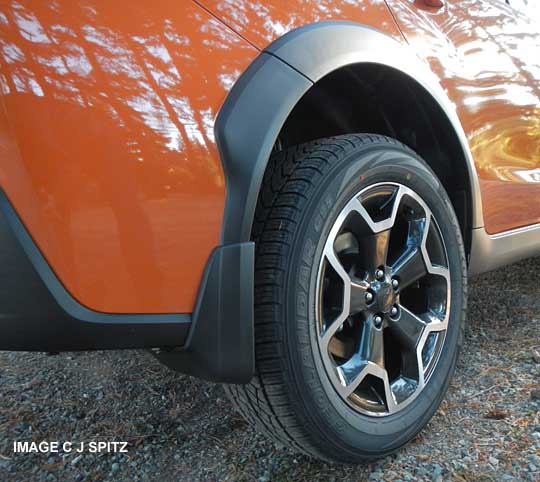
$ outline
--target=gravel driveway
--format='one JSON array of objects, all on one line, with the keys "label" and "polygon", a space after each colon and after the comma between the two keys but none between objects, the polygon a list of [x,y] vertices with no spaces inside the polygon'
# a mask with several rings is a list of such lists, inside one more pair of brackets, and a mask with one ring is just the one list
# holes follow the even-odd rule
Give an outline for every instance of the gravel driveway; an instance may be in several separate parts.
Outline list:
[{"label": "gravel driveway", "polygon": [[[135,351],[64,354],[58,355],[0,353],[0,481],[204,481],[223,480],[276,481],[445,480],[470,481],[540,480],[540,276],[539,258],[479,277],[471,283],[469,319],[463,351],[457,373],[446,400],[425,431],[403,451],[376,464],[360,467],[323,464],[274,445],[252,430],[233,410],[220,387],[177,374],[161,366],[148,353]],[[93,441],[128,441],[128,453],[13,454],[13,441],[33,441]]]}]

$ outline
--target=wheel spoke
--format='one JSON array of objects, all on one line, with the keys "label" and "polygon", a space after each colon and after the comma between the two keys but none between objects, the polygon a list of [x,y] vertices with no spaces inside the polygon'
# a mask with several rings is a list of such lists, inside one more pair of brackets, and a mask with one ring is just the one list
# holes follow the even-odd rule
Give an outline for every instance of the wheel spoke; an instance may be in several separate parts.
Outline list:
[{"label": "wheel spoke", "polygon": [[388,377],[388,372],[384,369],[380,376],[384,383],[386,406],[389,414],[393,413],[398,409],[398,405],[395,399],[395,395]]},{"label": "wheel spoke", "polygon": [[384,220],[375,222],[371,217],[360,201],[361,200],[355,199],[351,204],[351,209],[357,211],[362,216],[372,232],[377,233],[388,230],[393,227],[400,204],[406,189],[401,186],[399,186],[395,191],[390,201],[392,203],[392,210],[390,216]]},{"label": "wheel spoke", "polygon": [[381,232],[365,236],[359,241],[359,251],[365,261],[363,268],[372,273],[377,269],[386,264],[388,248],[390,236],[390,228]]},{"label": "wheel spoke", "polygon": [[350,278],[345,269],[338,258],[332,246],[328,242],[324,254],[327,260],[338,275],[342,278],[345,283],[350,283]]},{"label": "wheel spoke", "polygon": [[436,265],[432,265],[428,268],[428,272],[433,275],[443,277],[446,281],[447,284],[450,284],[450,273],[448,269],[444,267]]},{"label": "wheel spoke", "polygon": [[[368,375],[372,375],[382,380],[384,387],[384,394],[375,392],[377,396],[386,406],[389,414],[397,411],[397,405],[388,376],[387,370],[374,363],[356,358],[354,358],[338,369],[342,376],[343,385],[338,389],[342,396],[347,398],[355,391]],[[384,401],[381,399],[384,395]]]},{"label": "wheel spoke", "polygon": [[414,349],[418,344],[427,325],[424,321],[403,306],[399,306],[399,316],[396,320],[391,322],[390,328],[403,345],[409,349]]},{"label": "wheel spoke", "polygon": [[360,342],[358,351],[362,359],[372,362],[384,369],[384,353],[383,330],[375,327],[371,316],[363,323],[362,330],[360,337]]},{"label": "wheel spoke", "polygon": [[340,389],[342,395],[346,398],[352,394],[364,379],[371,371],[370,362],[361,359],[358,355],[353,357],[346,363],[340,366],[338,369],[340,371],[343,384]]},{"label": "wheel spoke", "polygon": [[368,291],[369,285],[366,281],[354,279],[351,281],[350,298],[350,313],[353,314],[359,313],[363,311],[367,308],[366,295]]},{"label": "wheel spoke", "polygon": [[340,389],[342,396],[347,397],[351,395],[363,381],[367,375],[372,375],[379,378],[383,381],[385,393],[377,395],[384,396],[387,408],[390,413],[395,410],[396,405],[386,370],[384,367],[384,351],[383,330],[375,328],[371,319],[366,319],[363,324],[358,353],[345,363],[339,367],[343,385]]},{"label": "wheel spoke", "polygon": [[367,230],[364,236],[359,237],[358,250],[364,260],[366,265],[361,267],[370,272],[386,264],[391,227],[393,227],[397,213],[403,194],[403,188],[399,187],[395,192],[390,202],[393,203],[391,213],[389,217],[381,221],[375,223],[359,199],[355,199],[350,205],[350,209],[357,212],[364,220]]},{"label": "wheel spoke", "polygon": [[429,332],[436,332],[443,331],[447,329],[448,323],[446,317],[442,318],[435,313],[430,312],[425,315],[427,322],[425,325],[426,330]]},{"label": "wheel spoke", "polygon": [[427,270],[422,253],[421,248],[415,247],[406,250],[394,263],[391,267],[393,276],[399,280],[400,291],[404,289],[423,277],[427,274]]},{"label": "wheel spoke", "polygon": [[424,244],[430,224],[430,215],[424,212],[424,217],[422,217],[409,221],[407,241],[407,246],[412,247],[418,247]]},{"label": "wheel spoke", "polygon": [[322,334],[321,341],[324,350],[328,351],[328,346],[332,338],[341,326],[350,315],[351,287],[351,281],[349,276],[340,262],[335,253],[333,247],[333,243],[327,243],[324,255],[329,263],[340,277],[344,284],[343,303],[343,307],[342,311],[336,319],[331,322],[329,326],[326,326]]},{"label": "wheel spoke", "polygon": [[321,343],[324,350],[328,351],[330,342],[339,329],[348,317],[346,314],[342,313],[339,317],[328,326],[323,333],[321,339]]},{"label": "wheel spoke", "polygon": [[404,375],[401,375],[391,382],[390,387],[391,391],[399,404],[411,396],[419,388],[420,384],[418,380],[414,378],[410,378]]},{"label": "wheel spoke", "polygon": [[430,265],[429,259],[424,259],[427,254],[424,248],[430,223],[429,214],[424,212],[425,217],[412,220],[409,223],[406,247],[402,254],[398,257],[391,267],[394,276],[398,278],[400,285],[400,290],[403,290],[427,274],[428,270],[427,266]]},{"label": "wheel spoke", "polygon": [[408,392],[424,385],[424,375],[421,357],[422,348],[428,336],[427,323],[421,318],[400,305],[400,314],[398,319],[391,324],[390,329],[402,346],[402,352],[401,380],[396,382],[394,388],[398,399],[402,399]]}]

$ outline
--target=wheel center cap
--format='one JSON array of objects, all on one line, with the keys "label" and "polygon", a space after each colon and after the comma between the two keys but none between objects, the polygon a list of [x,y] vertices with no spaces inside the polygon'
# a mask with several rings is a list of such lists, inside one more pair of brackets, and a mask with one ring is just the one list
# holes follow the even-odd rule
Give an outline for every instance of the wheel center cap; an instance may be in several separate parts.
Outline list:
[{"label": "wheel center cap", "polygon": [[394,290],[390,282],[383,282],[373,286],[373,290],[375,293],[376,305],[376,311],[385,313],[389,313],[391,309],[394,304],[395,298]]}]

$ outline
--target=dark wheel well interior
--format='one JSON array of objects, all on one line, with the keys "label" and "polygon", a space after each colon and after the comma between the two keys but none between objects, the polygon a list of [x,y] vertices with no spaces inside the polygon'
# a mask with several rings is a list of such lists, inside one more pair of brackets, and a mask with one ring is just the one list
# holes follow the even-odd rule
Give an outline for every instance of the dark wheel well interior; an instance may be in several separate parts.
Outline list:
[{"label": "dark wheel well interior", "polygon": [[376,64],[357,64],[340,69],[324,77],[309,90],[291,112],[279,135],[276,149],[281,149],[315,139],[350,133],[377,133],[397,139],[418,153],[432,168],[444,186],[449,195],[458,218],[468,255],[470,251],[471,231],[471,200],[470,184],[466,161],[456,133],[445,114],[426,90],[413,79],[394,69]]}]

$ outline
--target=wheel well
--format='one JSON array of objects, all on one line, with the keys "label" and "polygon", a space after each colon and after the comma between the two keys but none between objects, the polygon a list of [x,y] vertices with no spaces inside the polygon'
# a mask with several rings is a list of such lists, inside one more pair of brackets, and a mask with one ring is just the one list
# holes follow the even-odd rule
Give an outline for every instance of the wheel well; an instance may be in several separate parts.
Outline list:
[{"label": "wheel well", "polygon": [[377,133],[397,139],[420,155],[433,169],[448,193],[459,221],[468,257],[470,251],[472,208],[470,183],[466,160],[458,138],[450,122],[438,104],[423,87],[410,77],[392,68],[375,64],[359,64],[345,67],[331,73],[315,84],[302,98],[292,111],[282,128],[275,147],[279,150],[315,139],[350,133]]}]

